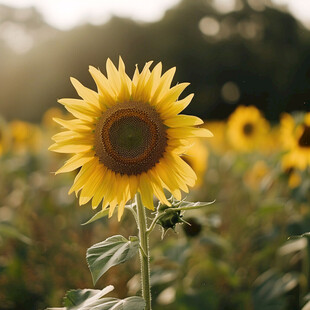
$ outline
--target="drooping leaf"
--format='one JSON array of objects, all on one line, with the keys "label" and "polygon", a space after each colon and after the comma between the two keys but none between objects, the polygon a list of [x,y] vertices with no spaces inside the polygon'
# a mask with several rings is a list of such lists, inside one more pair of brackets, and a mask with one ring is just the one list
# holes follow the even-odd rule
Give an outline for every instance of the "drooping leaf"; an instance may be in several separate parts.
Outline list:
[{"label": "drooping leaf", "polygon": [[98,280],[107,270],[113,266],[117,265],[126,261],[133,257],[138,252],[139,246],[139,241],[137,237],[131,237],[129,241],[124,237],[120,235],[109,237],[109,238],[101,242],[94,245],[87,250],[87,254],[86,258],[91,272],[94,285]]},{"label": "drooping leaf", "polygon": [[303,310],[310,310],[310,301],[306,303],[302,309]]},{"label": "drooping leaf", "polygon": [[129,297],[124,299],[120,299],[109,297],[101,298],[113,290],[115,288],[111,285],[101,290],[93,290],[89,289],[77,290],[72,290],[67,293],[64,299],[64,307],[60,308],[49,308],[46,310],[89,310],[93,309],[100,310],[143,310],[145,306],[145,302],[143,298],[138,296]]},{"label": "drooping leaf", "polygon": [[8,238],[12,238],[17,239],[27,244],[31,244],[32,242],[32,240],[28,237],[19,232],[15,227],[9,224],[5,223],[0,223],[0,236]]},{"label": "drooping leaf", "polygon": [[84,223],[82,223],[82,225],[86,225],[91,223],[97,220],[107,216],[109,213],[109,209],[105,209],[105,210],[102,211],[102,210],[98,212],[86,222]]},{"label": "drooping leaf", "polygon": [[216,200],[209,202],[194,202],[182,201],[179,206],[178,209],[182,210],[186,210],[197,209],[205,207],[210,205],[214,203],[215,201]]}]

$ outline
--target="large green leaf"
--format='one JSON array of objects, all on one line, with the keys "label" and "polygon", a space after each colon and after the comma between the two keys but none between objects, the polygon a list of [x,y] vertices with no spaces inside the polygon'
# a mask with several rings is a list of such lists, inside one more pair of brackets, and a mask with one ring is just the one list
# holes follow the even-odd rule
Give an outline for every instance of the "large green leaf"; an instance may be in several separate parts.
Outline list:
[{"label": "large green leaf", "polygon": [[87,250],[87,254],[86,258],[91,272],[94,284],[98,281],[98,280],[107,270],[113,266],[117,265],[126,261],[133,257],[138,252],[139,246],[139,241],[137,237],[130,237],[130,240],[128,240],[124,237],[120,235],[109,237],[109,238],[102,242],[96,244],[91,247]]},{"label": "large green leaf", "polygon": [[46,310],[89,310],[93,309],[100,310],[143,310],[145,306],[145,302],[143,298],[138,296],[135,296],[124,299],[120,299],[109,297],[101,298],[105,295],[112,291],[114,289],[111,285],[101,290],[93,290],[89,289],[77,290],[68,291],[64,299],[64,307],[60,308],[49,308]]}]

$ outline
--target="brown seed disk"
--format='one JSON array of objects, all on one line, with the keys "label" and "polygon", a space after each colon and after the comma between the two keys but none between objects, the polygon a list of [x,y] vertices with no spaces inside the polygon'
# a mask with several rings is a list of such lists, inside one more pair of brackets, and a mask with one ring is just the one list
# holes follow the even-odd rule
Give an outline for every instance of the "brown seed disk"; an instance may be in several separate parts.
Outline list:
[{"label": "brown seed disk", "polygon": [[298,141],[298,145],[301,147],[310,148],[310,126],[304,126],[304,130],[301,136]]},{"label": "brown seed disk", "polygon": [[254,125],[251,123],[246,123],[243,127],[243,133],[247,136],[249,136],[253,133],[254,129]]},{"label": "brown seed disk", "polygon": [[137,175],[147,171],[156,165],[163,156],[167,145],[167,139],[166,128],[160,116],[154,108],[147,103],[131,102],[118,103],[103,113],[96,126],[95,133],[95,151],[100,161],[108,168],[116,173],[131,175]]}]

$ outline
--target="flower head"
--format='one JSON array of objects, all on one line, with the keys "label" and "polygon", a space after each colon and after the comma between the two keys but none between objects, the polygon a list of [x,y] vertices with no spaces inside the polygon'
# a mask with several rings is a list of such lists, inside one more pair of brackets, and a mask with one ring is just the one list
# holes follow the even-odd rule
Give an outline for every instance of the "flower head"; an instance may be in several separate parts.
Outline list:
[{"label": "flower head", "polygon": [[299,116],[300,120],[297,116],[295,120],[291,115],[286,113],[282,115],[281,120],[281,135],[283,144],[283,148],[288,151],[282,158],[282,166],[287,167],[289,166],[300,170],[304,170],[308,167],[310,167],[310,112]]},{"label": "flower head", "polygon": [[175,71],[175,67],[162,74],[162,66],[160,62],[150,71],[151,62],[146,63],[141,72],[136,68],[133,78],[129,78],[125,71],[125,65],[120,57],[118,70],[108,58],[106,65],[107,77],[94,67],[90,67],[89,70],[97,86],[97,92],[88,89],[75,79],[71,77],[71,81],[81,99],[72,99],[66,98],[58,101],[76,118],[72,120],[63,120],[56,117],[55,121],[64,127],[65,131],[56,134],[53,138],[55,142],[49,149],[59,153],[75,153],[56,173],[67,172],[80,168],[69,193],[80,193],[78,202],[82,205],[92,200],[92,207],[96,208],[102,201],[102,209],[109,207],[109,217],[113,214],[114,209],[118,206],[118,219],[122,216],[126,202],[133,198],[136,192],[140,192],[143,204],[148,208],[153,210],[153,194],[163,203],[170,205],[164,194],[164,188],[171,192],[177,199],[181,199],[181,190],[188,192],[188,187],[195,184],[196,176],[193,170],[180,157],[185,151],[188,146],[188,139],[195,137],[209,137],[213,134],[206,129],[194,127],[203,123],[201,119],[192,116],[178,114],[191,102],[192,94],[178,101],[178,99],[183,90],[187,87],[189,83],[181,83],[171,88],[171,84]]},{"label": "flower head", "polygon": [[240,106],[230,115],[228,122],[228,127],[227,132],[229,141],[234,148],[241,151],[250,151],[262,146],[263,142],[267,138],[267,134],[269,129],[269,125],[265,118],[261,114],[257,108],[253,106]]}]

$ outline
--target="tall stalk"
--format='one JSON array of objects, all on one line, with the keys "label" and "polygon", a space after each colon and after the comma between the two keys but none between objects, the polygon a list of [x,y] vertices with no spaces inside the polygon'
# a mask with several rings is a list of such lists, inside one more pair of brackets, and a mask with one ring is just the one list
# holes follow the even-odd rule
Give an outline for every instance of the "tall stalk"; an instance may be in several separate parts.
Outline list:
[{"label": "tall stalk", "polygon": [[145,211],[145,207],[144,207],[139,193],[137,193],[135,197],[136,201],[138,220],[138,224],[140,244],[140,256],[141,274],[142,296],[145,300],[146,304],[145,310],[151,310],[151,300],[150,279],[150,267],[149,260],[150,262],[149,247],[149,239],[147,231],[146,215]]}]

